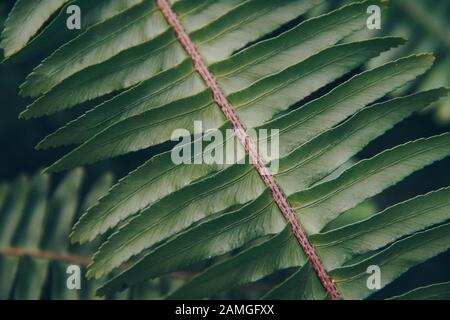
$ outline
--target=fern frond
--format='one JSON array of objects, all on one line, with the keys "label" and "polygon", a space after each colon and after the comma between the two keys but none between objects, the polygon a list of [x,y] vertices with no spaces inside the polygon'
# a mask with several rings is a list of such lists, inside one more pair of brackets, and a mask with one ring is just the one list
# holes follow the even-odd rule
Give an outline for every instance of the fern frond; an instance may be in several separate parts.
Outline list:
[{"label": "fern frond", "polygon": [[[280,162],[280,170],[274,176],[342,297],[348,299],[363,299],[374,293],[366,285],[367,266],[376,265],[382,269],[382,288],[409,269],[449,249],[449,188],[444,188],[403,202],[343,227],[329,227],[344,213],[401,181],[418,170],[450,156],[450,134],[446,133],[405,143],[346,167],[350,160],[374,140],[414,113],[447,96],[448,88],[436,88],[393,99],[388,95],[426,73],[434,63],[433,53],[417,54],[386,61],[374,68],[361,71],[368,61],[405,43],[402,37],[380,37],[353,41],[348,37],[366,27],[367,7],[372,4],[384,6],[386,1],[374,0],[356,2],[314,18],[312,8],[323,1],[291,0],[287,1],[173,0],[170,5],[246,129],[279,129],[280,154],[268,160]],[[208,261],[212,264],[184,286],[169,294],[169,298],[198,298],[209,297],[238,286],[258,281],[282,270],[294,270],[292,274],[269,292],[265,297],[327,299],[327,292],[308,257],[299,243],[266,182],[252,164],[173,164],[170,151],[156,155],[120,181],[79,219],[72,233],[72,241],[84,243],[107,233],[89,267],[88,276],[109,279],[100,290],[101,295],[110,295],[118,290]],[[61,171],[168,143],[175,129],[186,128],[183,139],[194,133],[194,121],[202,121],[204,133],[209,129],[227,130],[232,125],[217,104],[208,83],[201,74],[156,3],[152,1],[127,1],[118,13],[111,8],[112,0],[102,0],[110,11],[56,51],[35,68],[21,87],[22,94],[37,98],[20,116],[24,118],[41,117],[74,107],[79,104],[111,94],[110,98],[44,139],[37,147],[44,148],[74,145],[74,149],[48,168],[47,172]],[[131,266],[110,278],[123,264],[131,262]],[[251,137],[258,142],[271,137]],[[287,30],[281,33],[277,29],[284,25]],[[436,291],[446,292],[440,285]]]}]

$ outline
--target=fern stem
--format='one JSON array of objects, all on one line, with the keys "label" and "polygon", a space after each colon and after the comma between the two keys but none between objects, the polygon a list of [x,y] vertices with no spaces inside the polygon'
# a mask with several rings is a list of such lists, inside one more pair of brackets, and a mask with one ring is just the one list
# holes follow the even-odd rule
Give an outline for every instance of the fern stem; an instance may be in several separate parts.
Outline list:
[{"label": "fern stem", "polygon": [[[34,249],[30,249],[15,247],[8,247],[6,248],[0,248],[0,256],[23,257],[29,257],[47,260],[64,262],[81,266],[87,266],[93,261],[90,257],[81,255],[60,253],[53,251]],[[170,274],[171,277],[185,280],[190,278],[195,274],[187,271],[180,271],[178,272],[174,272]],[[133,262],[132,262],[121,265],[119,269],[127,269],[132,266]]]},{"label": "fern stem", "polygon": [[197,71],[205,83],[212,92],[215,101],[233,127],[234,131],[240,142],[247,152],[251,160],[262,179],[266,185],[271,191],[274,200],[289,224],[294,235],[307,256],[309,257],[314,268],[323,286],[327,291],[330,298],[334,300],[340,300],[341,296],[333,280],[329,275],[318,254],[298,220],[295,211],[289,203],[284,193],[263,158],[257,150],[256,143],[248,133],[244,125],[241,121],[234,107],[227,98],[221,88],[214,74],[210,71],[208,66],[195,45],[186,31],[180,20],[167,0],[155,0],[158,6],[168,22],[173,28],[180,43],[191,58]]},{"label": "fern stem", "polygon": [[29,249],[13,247],[6,248],[0,249],[0,255],[11,256],[23,257],[28,256],[26,257],[40,258],[42,259],[60,261],[70,263],[82,266],[86,266],[91,263],[91,259],[88,257],[79,255],[59,253],[54,251],[50,251],[34,249]]}]

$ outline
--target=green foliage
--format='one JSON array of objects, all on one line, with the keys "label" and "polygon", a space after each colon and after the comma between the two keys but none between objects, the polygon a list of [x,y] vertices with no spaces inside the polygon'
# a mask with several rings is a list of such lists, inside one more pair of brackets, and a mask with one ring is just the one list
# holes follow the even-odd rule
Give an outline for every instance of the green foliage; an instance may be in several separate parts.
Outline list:
[{"label": "green foliage", "polygon": [[64,4],[67,0],[41,1],[37,2],[22,0],[16,1],[16,3],[8,19],[2,34],[2,38],[0,45],[3,49],[5,58],[11,56],[23,48],[44,24],[47,19]]},{"label": "green foliage", "polygon": [[[450,28],[450,3],[445,0],[437,0],[433,1],[421,0],[410,1],[406,0],[390,0],[390,9],[384,13],[383,20],[383,28],[377,33],[381,36],[386,36],[391,35],[406,37],[412,40],[405,46],[393,51],[381,59],[376,62],[381,63],[386,61],[386,59],[393,59],[403,56],[405,52],[416,53],[426,50],[435,52],[437,55],[437,61],[431,70],[425,75],[420,77],[410,84],[409,90],[425,90],[443,85],[450,86],[450,79],[448,70],[450,66],[450,36],[449,32]],[[450,120],[450,98],[447,97],[434,104],[430,110],[434,112],[434,116],[438,124],[444,125],[448,125]],[[347,0],[337,0],[333,1],[340,4],[352,2]]]},{"label": "green foliage", "polygon": [[[173,7],[247,128],[280,129],[280,170],[275,175],[344,299],[363,299],[375,293],[366,286],[367,266],[380,265],[382,272],[382,288],[411,268],[449,249],[449,189],[445,188],[367,215],[343,226],[332,227],[340,216],[421,169],[450,155],[450,133],[412,141],[387,150],[348,167],[348,162],[375,139],[409,116],[448,95],[448,88],[437,88],[392,99],[386,97],[422,75],[433,65],[434,57],[430,53],[402,56],[342,81],[344,77],[379,55],[406,43],[401,37],[381,37],[352,41],[349,37],[366,26],[367,7],[372,4],[384,6],[385,1],[375,0],[357,2],[297,24],[291,21],[302,15],[313,16],[312,9],[323,1],[297,0],[256,1],[218,0],[173,0]],[[326,299],[326,293],[267,188],[251,165],[175,165],[168,151],[156,155],[120,181],[79,219],[71,236],[74,242],[86,243],[107,234],[88,269],[88,276],[108,279],[99,292],[106,296],[144,281],[191,268],[204,269],[187,284],[169,294],[169,299],[210,297],[238,286],[258,281],[280,271],[290,270],[292,274],[266,294],[268,298]],[[192,133],[194,121],[203,121],[203,129],[230,128],[229,124],[153,1],[127,1],[121,12],[112,10],[105,17],[93,9],[92,25],[57,50],[34,69],[21,88],[21,94],[36,98],[21,115],[25,119],[52,114],[109,94],[108,99],[47,137],[37,147],[42,148],[76,145],[74,149],[48,168],[47,172],[60,171],[167,143],[175,129],[186,128]],[[448,294],[448,286],[438,285],[400,296],[406,298]],[[21,18],[18,8],[9,17],[10,24]],[[131,261],[131,267],[110,278],[123,264]],[[278,35],[275,30],[287,23],[289,29]],[[115,0],[97,1],[109,8]],[[42,25],[48,17],[40,16]],[[6,27],[3,38],[9,37]]]},{"label": "green foliage", "polygon": [[391,298],[394,300],[450,300],[450,282],[445,282],[447,283],[443,283],[432,285],[425,287],[418,288],[402,295]]},{"label": "green foliage", "polygon": [[[20,176],[12,184],[2,183],[0,189],[0,299],[16,299],[25,300],[48,299],[56,300],[67,299],[94,299],[96,289],[101,282],[84,278],[85,268],[95,248],[91,246],[82,247],[71,245],[69,239],[69,234],[78,213],[85,210],[96,202],[98,198],[104,195],[112,185],[113,181],[111,174],[106,174],[97,181],[85,192],[81,189],[85,175],[81,169],[75,169],[69,173],[56,185],[51,187],[50,176],[38,174],[31,178]],[[151,298],[158,298],[163,291],[161,285],[174,286],[173,280],[165,279],[163,284],[156,282],[148,283],[134,288],[123,295],[111,295],[110,298],[136,298],[140,299]],[[82,269],[80,290],[70,290],[66,285],[67,280],[70,275],[66,272],[69,265],[77,265]]]},{"label": "green foliage", "polygon": [[[416,39],[410,46],[410,50],[417,51],[427,49],[438,53],[439,57],[436,64],[430,72],[417,84],[422,91],[429,88],[444,84],[450,86],[450,78],[448,74],[450,59],[450,25],[449,21],[450,15],[450,3],[444,0],[440,0],[432,2],[421,0],[412,2],[403,0],[393,0],[392,26],[393,32],[399,33],[402,32],[408,34],[408,36],[415,35]],[[448,124],[450,120],[450,99],[448,98],[440,101],[436,106],[436,118],[439,123],[444,124]],[[400,15],[404,19],[397,19]]]},{"label": "green foliage", "polygon": [[[92,290],[84,290],[80,293],[76,290],[67,290],[66,285],[66,269],[69,264],[76,264],[76,257],[72,263],[46,257],[45,253],[51,252],[54,256],[68,257],[72,254],[75,258],[75,253],[68,240],[68,236],[77,212],[91,205],[93,199],[106,193],[113,181],[111,175],[105,175],[90,192],[82,205],[79,198],[84,174],[82,170],[77,169],[69,173],[51,192],[50,183],[50,176],[37,174],[30,179],[24,175],[18,178],[11,184],[5,184],[4,201],[0,209],[1,229],[2,239],[0,243],[1,263],[0,274],[2,278],[0,292],[2,299],[12,298],[17,299],[38,299],[45,296],[51,299],[77,299],[83,295],[92,296]],[[50,286],[51,290],[45,290],[45,286]],[[17,255],[12,254],[17,251]]]}]

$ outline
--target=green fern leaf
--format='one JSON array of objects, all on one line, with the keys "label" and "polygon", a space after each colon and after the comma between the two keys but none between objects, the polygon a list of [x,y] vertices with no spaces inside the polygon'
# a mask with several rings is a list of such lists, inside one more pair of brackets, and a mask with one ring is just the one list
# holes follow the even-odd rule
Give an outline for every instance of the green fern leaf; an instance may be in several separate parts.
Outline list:
[{"label": "green fern leaf", "polygon": [[[73,229],[71,240],[83,243],[97,239],[100,244],[89,266],[88,276],[105,279],[99,293],[107,296],[145,281],[195,266],[203,270],[182,287],[168,294],[172,299],[213,297],[223,291],[254,282],[281,271],[291,271],[290,275],[264,294],[266,298],[326,299],[327,293],[268,188],[252,164],[174,164],[170,152],[160,152],[154,147],[171,141],[174,130],[185,127],[184,139],[195,133],[194,123],[201,120],[203,133],[213,128],[225,133],[231,126],[162,12],[155,1],[124,1],[114,6],[112,1],[104,0],[105,12],[92,3],[88,27],[75,37],[61,34],[66,42],[34,69],[20,89],[22,94],[36,98],[20,116],[24,119],[53,114],[99,98],[104,101],[41,141],[39,149],[71,145],[75,148],[48,168],[45,172],[57,172],[150,148],[157,154],[121,180],[93,206],[84,206],[86,210]],[[323,1],[291,0],[287,1],[179,0],[170,2],[186,31],[242,122],[247,129],[279,129],[279,154],[266,160],[279,162],[280,170],[273,174],[341,295],[345,299],[365,299],[374,292],[367,286],[367,267],[377,264],[382,270],[381,287],[386,286],[406,271],[449,248],[449,189],[445,188],[402,202],[341,227],[333,227],[342,215],[427,166],[450,156],[450,134],[446,133],[405,143],[355,163],[352,159],[371,142],[408,117],[447,96],[448,88],[433,89],[391,99],[388,95],[414,81],[432,67],[435,57],[428,52],[385,61],[374,68],[362,69],[367,62],[406,43],[402,37],[380,37],[354,41],[350,37],[366,27],[367,7],[371,4],[385,7],[385,1],[375,0],[356,2],[316,17],[312,9]],[[73,210],[52,220],[56,230],[44,237],[43,247],[48,250],[65,251],[68,245],[62,240],[69,232]],[[58,213],[63,205],[71,207],[77,202],[68,196],[75,193],[77,181],[74,177],[49,203]],[[21,200],[6,200],[6,224],[13,230],[19,225]],[[399,298],[446,296],[447,285],[441,284],[407,293]],[[58,14],[36,37],[36,43],[44,39],[61,18]],[[32,34],[20,42],[11,54],[29,44],[28,50],[33,51]],[[0,233],[0,245],[11,245],[12,233]],[[17,272],[17,263],[9,259],[0,266]],[[40,212],[41,203],[35,198],[29,212]],[[55,298],[71,298],[54,287]],[[0,203],[7,193],[7,186],[0,189]],[[271,141],[271,137],[254,137],[257,142]],[[54,284],[62,269],[56,266]],[[46,270],[45,266],[30,265],[33,269]],[[24,14],[12,11],[19,20]],[[5,32],[3,38],[6,44],[10,36]],[[14,25],[12,18],[5,30]],[[14,189],[22,187],[19,179]],[[122,270],[125,262],[131,267]]]}]

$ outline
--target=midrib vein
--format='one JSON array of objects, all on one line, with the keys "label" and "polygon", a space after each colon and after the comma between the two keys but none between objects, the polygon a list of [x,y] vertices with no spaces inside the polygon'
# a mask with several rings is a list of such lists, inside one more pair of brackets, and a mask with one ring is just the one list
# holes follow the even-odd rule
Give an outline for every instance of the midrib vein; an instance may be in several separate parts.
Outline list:
[{"label": "midrib vein", "polygon": [[255,141],[248,134],[243,123],[240,120],[234,108],[228,100],[219,85],[215,77],[202,57],[167,0],[156,0],[156,3],[169,24],[174,30],[180,43],[192,60],[195,68],[211,91],[215,101],[221,109],[224,114],[233,126],[234,131],[240,142],[244,147],[257,171],[267,187],[271,190],[273,199],[290,225],[293,233],[306,254],[310,259],[315,270],[323,286],[328,293],[330,298],[334,300],[340,300],[341,296],[336,287],[333,280],[329,275],[315,249],[304,230],[301,226],[292,207],[262,157],[257,150]]}]

